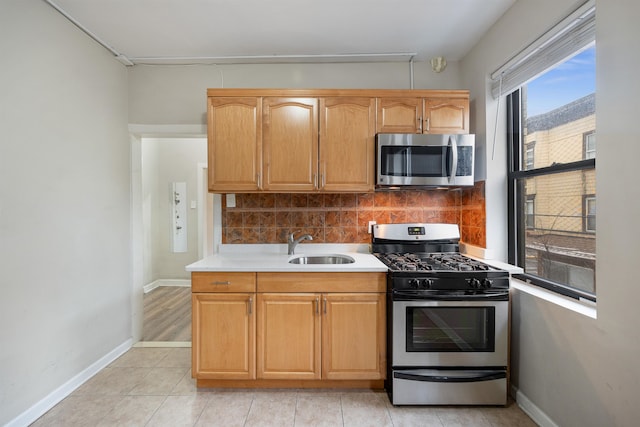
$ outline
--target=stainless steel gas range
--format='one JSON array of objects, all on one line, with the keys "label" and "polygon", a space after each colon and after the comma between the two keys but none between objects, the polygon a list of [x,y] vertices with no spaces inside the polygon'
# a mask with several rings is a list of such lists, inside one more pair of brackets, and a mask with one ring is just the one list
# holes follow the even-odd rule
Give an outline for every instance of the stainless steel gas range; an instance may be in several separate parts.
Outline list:
[{"label": "stainless steel gas range", "polygon": [[509,311],[509,273],[463,255],[459,253],[459,227],[454,224],[379,224],[372,227],[372,252],[389,267],[388,278],[388,358],[389,364],[386,386],[393,405],[505,405],[507,398]]}]

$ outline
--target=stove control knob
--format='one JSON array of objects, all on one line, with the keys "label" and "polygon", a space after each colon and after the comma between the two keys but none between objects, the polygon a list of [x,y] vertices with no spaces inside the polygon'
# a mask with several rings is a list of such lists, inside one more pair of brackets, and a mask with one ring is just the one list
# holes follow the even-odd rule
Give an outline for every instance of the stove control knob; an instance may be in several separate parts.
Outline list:
[{"label": "stove control knob", "polygon": [[482,282],[482,287],[486,289],[488,289],[492,287],[493,281],[487,278],[484,278]]},{"label": "stove control knob", "polygon": [[481,285],[481,284],[480,280],[476,278],[472,278],[469,282],[470,287],[476,289],[478,289]]},{"label": "stove control knob", "polygon": [[412,288],[418,289],[420,284],[420,280],[418,279],[409,279],[408,281],[408,285]]},{"label": "stove control knob", "polygon": [[427,278],[429,279],[424,279],[422,285],[424,289],[430,289],[433,283],[433,279]]}]

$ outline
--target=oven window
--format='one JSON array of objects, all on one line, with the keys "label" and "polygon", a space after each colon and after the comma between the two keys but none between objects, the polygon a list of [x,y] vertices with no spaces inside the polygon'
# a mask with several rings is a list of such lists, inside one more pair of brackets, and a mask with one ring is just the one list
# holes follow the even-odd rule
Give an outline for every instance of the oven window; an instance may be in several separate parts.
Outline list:
[{"label": "oven window", "polygon": [[495,307],[406,307],[406,352],[493,352],[495,348]]}]

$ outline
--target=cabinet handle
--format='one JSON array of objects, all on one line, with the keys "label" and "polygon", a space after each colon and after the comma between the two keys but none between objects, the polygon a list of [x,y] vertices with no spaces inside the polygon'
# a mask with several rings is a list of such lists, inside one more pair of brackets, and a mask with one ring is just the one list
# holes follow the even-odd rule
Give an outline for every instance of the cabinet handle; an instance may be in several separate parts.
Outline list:
[{"label": "cabinet handle", "polygon": [[257,185],[258,189],[262,189],[261,180],[261,175],[258,173],[257,172],[256,177]]},{"label": "cabinet handle", "polygon": [[430,119],[427,117],[425,120],[425,131],[428,132],[430,131]]},{"label": "cabinet handle", "polygon": [[421,116],[417,118],[418,132],[418,133],[422,133],[422,126],[423,120],[422,116]]},{"label": "cabinet handle", "polygon": [[319,297],[316,297],[315,302],[315,313],[318,314],[319,314]]},{"label": "cabinet handle", "polygon": [[318,189],[318,175],[314,173],[313,176],[314,188]]},{"label": "cabinet handle", "polygon": [[323,298],[323,314],[327,315],[327,299],[325,298]]},{"label": "cabinet handle", "polygon": [[229,285],[232,283],[229,281],[214,281],[210,283],[213,285]]},{"label": "cabinet handle", "polygon": [[252,304],[253,300],[252,297],[249,297],[248,302],[248,314],[251,315],[252,313]]}]

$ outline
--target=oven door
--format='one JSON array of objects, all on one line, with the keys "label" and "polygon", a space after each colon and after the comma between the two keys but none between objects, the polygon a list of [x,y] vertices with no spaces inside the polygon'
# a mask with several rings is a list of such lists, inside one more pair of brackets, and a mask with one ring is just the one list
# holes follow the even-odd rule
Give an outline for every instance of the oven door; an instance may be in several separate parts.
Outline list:
[{"label": "oven door", "polygon": [[392,302],[392,367],[507,367],[508,349],[508,301],[455,301],[406,300]]}]

